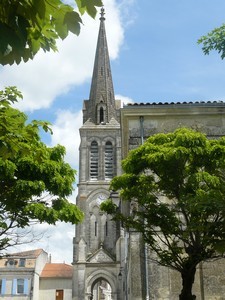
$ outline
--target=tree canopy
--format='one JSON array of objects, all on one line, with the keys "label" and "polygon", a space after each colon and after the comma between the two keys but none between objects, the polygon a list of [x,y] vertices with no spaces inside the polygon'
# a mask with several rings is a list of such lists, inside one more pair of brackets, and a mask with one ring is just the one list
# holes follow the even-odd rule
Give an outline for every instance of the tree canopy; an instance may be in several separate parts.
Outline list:
[{"label": "tree canopy", "polygon": [[113,179],[111,183],[111,190],[119,191],[122,201],[130,204],[131,213],[127,215],[122,213],[110,199],[101,205],[101,209],[112,215],[115,220],[121,220],[126,227],[135,229],[142,234],[145,241],[153,252],[157,254],[157,262],[162,265],[177,270],[182,276],[183,287],[179,298],[185,300],[196,298],[192,295],[192,286],[194,279],[196,267],[200,262],[215,258],[222,257],[225,249],[225,137],[215,140],[209,140],[204,134],[188,129],[177,129],[174,133],[159,134],[149,137],[145,143],[137,149],[130,151],[127,157],[122,163],[124,174]]},{"label": "tree canopy", "polygon": [[37,52],[42,48],[44,51],[57,50],[56,41],[58,38],[64,39],[67,37],[69,32],[79,35],[82,22],[81,16],[86,12],[92,17],[95,17],[97,11],[96,7],[102,6],[102,0],[74,0],[74,6],[76,5],[78,9],[78,12],[74,11],[74,7],[72,5],[66,4],[66,1],[60,0],[1,0],[0,11],[0,63],[3,65],[16,63],[19,64],[22,60],[26,62],[34,57]]},{"label": "tree canopy", "polygon": [[15,243],[11,238],[15,229],[28,227],[33,221],[43,223],[54,224],[58,221],[70,222],[75,224],[82,220],[83,214],[76,205],[69,202],[67,198],[73,191],[73,185],[75,178],[75,171],[64,161],[65,149],[63,146],[48,147],[40,140],[39,129],[41,127],[46,131],[50,131],[49,122],[37,121],[27,122],[27,116],[10,105],[22,96],[15,87],[12,87],[0,92],[0,251]]},{"label": "tree canopy", "polygon": [[225,24],[223,24],[223,25],[219,27],[214,29],[206,35],[201,37],[198,41],[199,44],[202,44],[202,49],[205,55],[206,53],[207,55],[213,50],[217,51],[221,56],[222,60],[223,59],[225,58]]}]

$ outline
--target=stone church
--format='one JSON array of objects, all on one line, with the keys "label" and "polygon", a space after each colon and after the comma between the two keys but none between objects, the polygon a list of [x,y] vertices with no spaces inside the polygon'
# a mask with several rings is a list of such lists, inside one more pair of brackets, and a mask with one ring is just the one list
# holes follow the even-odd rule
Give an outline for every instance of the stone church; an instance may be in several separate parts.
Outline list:
[{"label": "stone church", "polygon": [[[100,207],[101,202],[110,197],[119,207],[120,201],[118,194],[109,191],[110,180],[115,176],[121,174],[121,161],[130,150],[143,143],[146,138],[155,133],[172,131],[181,126],[195,128],[214,138],[225,135],[225,103],[216,101],[207,102],[147,103],[134,103],[121,107],[121,102],[115,98],[106,36],[104,10],[102,7],[100,19],[100,24],[89,99],[83,101],[83,124],[80,129],[79,168],[79,178],[77,204],[85,214],[85,220],[77,226],[73,244],[73,300],[109,299],[118,300],[139,300],[143,299],[168,300],[178,299],[181,287],[179,274],[167,268],[161,267],[149,261],[149,252],[139,233],[125,230],[121,225],[111,221],[111,217],[101,212]],[[200,265],[197,272],[194,289],[197,299],[206,300],[220,300],[225,299],[225,262],[221,260],[217,262],[208,262]]]}]

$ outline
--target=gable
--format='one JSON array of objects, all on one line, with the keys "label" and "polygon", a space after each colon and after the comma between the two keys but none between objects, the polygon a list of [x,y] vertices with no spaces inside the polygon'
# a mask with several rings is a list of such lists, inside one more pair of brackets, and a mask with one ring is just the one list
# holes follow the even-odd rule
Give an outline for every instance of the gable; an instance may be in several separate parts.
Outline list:
[{"label": "gable", "polygon": [[112,258],[105,252],[105,250],[101,248],[100,250],[99,250],[87,260],[89,261],[87,262],[96,263],[113,262],[114,262]]}]

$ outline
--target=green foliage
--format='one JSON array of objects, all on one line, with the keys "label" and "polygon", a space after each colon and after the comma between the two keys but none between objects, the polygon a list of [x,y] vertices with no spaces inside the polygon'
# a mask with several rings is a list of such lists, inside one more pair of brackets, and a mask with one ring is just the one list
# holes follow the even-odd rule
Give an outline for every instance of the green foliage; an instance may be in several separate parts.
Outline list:
[{"label": "green foliage", "polygon": [[91,0],[93,1],[87,0],[76,0],[76,3],[78,7],[79,11],[82,15],[86,12],[92,17],[94,18],[97,12],[96,7],[101,7],[103,4],[101,0]]},{"label": "green foliage", "polygon": [[13,228],[23,228],[29,225],[31,221],[46,222],[49,224],[54,224],[58,221],[70,222],[75,224],[82,220],[83,214],[77,207],[66,199],[73,191],[73,185],[75,178],[75,171],[64,160],[65,148],[59,145],[51,148],[46,146],[40,139],[39,132],[39,127],[49,131],[49,123],[41,121],[34,121],[27,124],[27,116],[18,110],[11,107],[10,103],[17,101],[18,97],[22,97],[20,93],[13,87],[0,92],[0,200],[0,246],[0,250],[8,246],[13,242],[8,238],[9,234]]},{"label": "green foliage", "polygon": [[198,41],[199,44],[202,44],[202,49],[205,55],[206,53],[207,55],[213,50],[217,51],[221,56],[222,60],[223,59],[225,58],[225,24],[221,25],[223,26],[214,29],[206,35],[201,37]]},{"label": "green foliage", "polygon": [[[145,241],[157,255],[157,261],[162,265],[170,267],[180,272],[185,279],[186,272],[193,272],[193,279],[197,264],[206,260],[221,257],[225,251],[225,147],[224,138],[217,140],[209,140],[204,134],[183,128],[177,130],[173,133],[159,134],[149,137],[145,143],[137,149],[130,151],[127,157],[122,163],[124,173],[120,176],[113,178],[110,189],[118,191],[123,202],[129,203],[131,212],[128,216],[113,208],[110,202],[103,204],[101,209],[112,215],[114,219],[122,221],[125,226],[136,230],[142,234]],[[188,292],[183,290],[182,295]]]},{"label": "green foliage", "polygon": [[111,199],[109,199],[105,200],[105,201],[101,203],[100,208],[103,211],[108,210],[106,211],[110,214],[115,214],[117,210],[117,206],[115,205]]},{"label": "green foliage", "polygon": [[[22,60],[26,62],[34,57],[37,52],[41,49],[45,51],[57,51],[56,40],[60,38],[65,39],[70,31],[78,36],[80,32],[80,25],[82,24],[82,20],[78,12],[74,12],[74,7],[65,3],[65,1],[61,0],[2,0],[0,8],[0,30],[1,34],[0,39],[0,62],[2,65],[15,63],[19,64]],[[96,7],[102,6],[102,0],[74,0],[74,5],[77,4],[80,14],[87,12],[90,16],[94,18],[96,14]]]}]

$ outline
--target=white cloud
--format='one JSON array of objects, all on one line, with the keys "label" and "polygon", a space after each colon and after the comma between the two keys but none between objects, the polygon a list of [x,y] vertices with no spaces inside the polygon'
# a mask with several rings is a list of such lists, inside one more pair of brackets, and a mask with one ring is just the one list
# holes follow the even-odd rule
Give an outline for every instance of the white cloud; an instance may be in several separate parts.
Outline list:
[{"label": "white cloud", "polygon": [[[66,93],[71,86],[78,85],[91,78],[99,24],[98,17],[94,20],[86,15],[83,18],[83,24],[80,35],[77,37],[71,34],[63,41],[58,41],[58,52],[52,52],[45,53],[40,51],[33,60],[26,63],[21,63],[20,65],[6,66],[0,69],[0,76],[1,88],[10,85],[16,85],[22,92],[24,96],[24,100],[19,105],[19,109],[31,111],[42,108],[48,108],[53,102],[58,95]],[[114,0],[105,1],[106,16],[106,26],[110,56],[113,60],[118,56],[119,50],[123,40],[123,28],[120,19],[118,8]]]},{"label": "white cloud", "polygon": [[121,100],[121,104],[122,106],[128,104],[129,103],[133,103],[134,101],[134,100],[128,97],[117,94],[116,96],[115,94],[115,98],[119,100]]},{"label": "white cloud", "polygon": [[139,10],[139,2],[136,0],[123,0],[119,2],[119,10],[122,12],[120,17],[121,17],[123,25],[123,27],[127,28],[128,27],[134,23],[138,16]]},{"label": "white cloud", "polygon": [[52,258],[52,262],[59,262],[63,263],[64,262],[68,264],[72,263],[73,251],[72,252],[73,246],[73,238],[75,234],[75,226],[70,224],[64,223],[58,223],[54,226],[49,226],[48,230],[45,235],[45,236],[39,244],[41,249],[43,249],[50,254]]},{"label": "white cloud", "polygon": [[52,127],[53,131],[52,140],[51,142],[52,146],[58,144],[60,144],[66,147],[66,161],[72,165],[77,167],[79,163],[78,151],[80,142],[79,129],[81,127],[82,123],[82,111],[76,112],[71,112],[67,110],[59,110],[57,113],[57,117],[55,122]]},{"label": "white cloud", "polygon": [[43,223],[44,224],[34,225],[32,229],[35,233],[35,236],[40,238],[36,241],[29,243],[23,244],[19,246],[15,246],[8,249],[9,252],[12,253],[23,251],[27,251],[40,248],[47,252],[49,255],[51,254],[53,264],[55,262],[71,264],[72,263],[73,251],[72,252],[73,247],[72,242],[73,244],[73,238],[75,234],[75,226],[71,224],[67,223],[58,223],[55,225],[50,225]]}]

